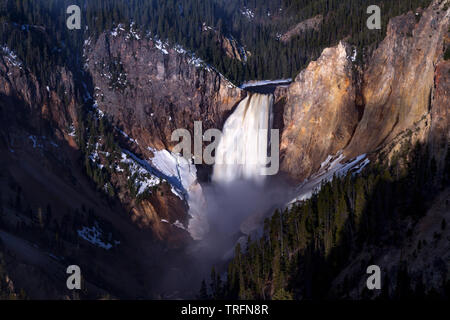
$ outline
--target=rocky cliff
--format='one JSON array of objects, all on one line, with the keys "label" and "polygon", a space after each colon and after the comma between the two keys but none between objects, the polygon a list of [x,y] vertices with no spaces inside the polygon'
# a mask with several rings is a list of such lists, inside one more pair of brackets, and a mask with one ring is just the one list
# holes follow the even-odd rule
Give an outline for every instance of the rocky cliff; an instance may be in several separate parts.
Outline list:
[{"label": "rocky cliff", "polygon": [[338,46],[326,49],[318,60],[311,63],[305,70],[300,73],[286,92],[283,118],[284,122],[284,128],[281,140],[282,170],[298,181],[305,179],[311,174],[317,171],[321,164],[329,155],[333,155],[346,146],[350,140],[358,123],[358,110],[356,102],[356,80],[349,57],[351,50],[348,45],[341,42]]},{"label": "rocky cliff", "polygon": [[[444,48],[449,44],[444,42],[448,37],[449,14],[448,3],[444,1],[435,1],[428,9],[415,13],[411,12],[393,19],[389,22],[386,38],[373,53],[362,69],[356,66],[353,60],[354,54],[345,43],[341,42],[338,46],[324,50],[321,57],[301,72],[287,91],[279,91],[277,100],[284,103],[284,129],[281,142],[282,162],[281,169],[296,181],[301,181],[317,170],[328,155],[334,155],[342,149],[347,159],[377,151],[395,140],[400,143],[399,137],[409,130],[416,132],[420,126],[421,134],[416,138],[416,142],[439,138],[442,144],[448,135],[447,96],[448,77],[447,62],[443,61]],[[433,132],[430,137],[429,132],[430,126]]]},{"label": "rocky cliff", "polygon": [[421,13],[411,13],[392,19],[389,24],[386,38],[372,56],[364,73],[362,91],[365,108],[363,117],[347,150],[349,157],[375,150],[381,145],[397,136],[400,132],[412,127],[424,116],[431,112],[438,112],[433,107],[436,73],[436,67],[443,57],[444,47],[444,39],[448,34],[449,18],[450,14],[445,1],[435,1],[434,4]]},{"label": "rocky cliff", "polygon": [[61,140],[68,131],[68,128],[76,122],[76,98],[75,87],[72,73],[63,67],[59,67],[50,76],[49,83],[45,84],[40,81],[37,77],[28,71],[27,68],[9,48],[4,47],[0,49],[0,113],[3,126],[14,130],[21,126],[25,125],[36,133],[58,134]]},{"label": "rocky cliff", "polygon": [[[341,162],[347,162],[361,155],[367,154],[368,159],[390,165],[398,165],[399,153],[408,154],[425,146],[422,150],[431,164],[431,172],[420,172],[424,175],[436,175],[433,181],[437,185],[448,180],[443,170],[448,167],[450,132],[449,105],[450,61],[444,59],[444,53],[449,46],[449,28],[450,10],[448,1],[434,1],[430,7],[394,18],[389,23],[386,37],[368,58],[361,67],[355,64],[346,44],[342,43],[333,48],[324,50],[322,56],[299,75],[287,90],[278,90],[277,95],[283,114],[284,129],[282,139],[282,168],[294,181],[299,182],[308,178],[322,166],[329,163],[328,159],[339,151]],[[390,217],[383,217],[386,212],[380,208],[375,215],[382,218],[380,233],[388,239],[390,235],[395,237],[395,241],[378,241],[374,244],[365,244],[361,249],[352,249],[351,258],[337,274],[330,286],[329,296],[356,299],[369,296],[365,284],[366,278],[360,275],[365,274],[368,263],[380,266],[383,273],[383,290],[374,296],[399,294],[406,278],[409,286],[421,294],[432,294],[447,287],[449,266],[448,247],[449,192],[448,184],[429,192],[427,201],[420,199],[407,213],[421,206],[428,206],[420,217],[397,216],[395,212],[389,212]],[[418,191],[407,190],[413,198]],[[397,230],[392,228],[391,222],[399,226]],[[421,191],[426,190],[426,185],[420,185]],[[326,120],[325,124],[317,125],[322,119]],[[405,172],[413,165],[406,165]],[[376,229],[370,224],[371,231]]]},{"label": "rocky cliff", "polygon": [[[431,123],[430,141],[433,149],[433,153],[436,154],[438,159],[443,159],[445,156],[445,147],[450,142],[450,117],[449,113],[450,97],[450,61],[441,61],[436,65],[435,78],[435,86],[433,91],[431,115],[432,122]],[[447,37],[447,46],[449,46],[450,42]]]},{"label": "rocky cliff", "polygon": [[86,47],[87,66],[95,88],[95,95],[99,108],[114,119],[124,132],[138,141],[141,146],[170,149],[175,145],[171,141],[171,134],[176,129],[184,128],[193,132],[194,121],[202,121],[204,130],[211,128],[221,128],[228,113],[242,99],[243,92],[202,62],[179,47],[170,48],[160,41],[149,37],[139,36],[135,33],[119,28],[115,32],[102,34],[98,39]]},{"label": "rocky cliff", "polygon": [[[171,150],[178,142],[171,142],[172,133],[177,129],[187,129],[193,134],[195,121],[202,121],[203,132],[211,128],[221,129],[225,120],[232,110],[245,96],[245,92],[236,87],[211,67],[179,46],[170,46],[159,40],[134,29],[133,25],[126,27],[120,25],[111,32],[105,32],[95,39],[86,41],[84,52],[86,61],[85,70],[91,77],[95,106],[101,116],[105,115],[115,126],[117,135],[122,137],[122,147],[129,149],[146,162],[155,157],[158,150]],[[185,239],[179,235],[187,230],[189,222],[187,210],[195,204],[187,204],[188,198],[193,201],[194,195],[186,196],[194,190],[200,190],[197,200],[201,202],[201,188],[197,185],[195,168],[185,168],[187,177],[180,168],[180,160],[163,152],[158,163],[151,164],[158,170],[163,183],[157,186],[158,190],[141,190],[138,195],[146,198],[137,202],[134,194],[130,194],[128,186],[132,174],[127,176],[113,170],[111,174],[121,202],[131,209],[133,220],[143,228],[150,228],[161,239]],[[172,189],[163,190],[168,179]],[[175,194],[182,195],[183,201],[173,195],[176,188]],[[115,160],[119,164],[124,160],[119,158]],[[191,217],[196,214],[190,212]]]}]

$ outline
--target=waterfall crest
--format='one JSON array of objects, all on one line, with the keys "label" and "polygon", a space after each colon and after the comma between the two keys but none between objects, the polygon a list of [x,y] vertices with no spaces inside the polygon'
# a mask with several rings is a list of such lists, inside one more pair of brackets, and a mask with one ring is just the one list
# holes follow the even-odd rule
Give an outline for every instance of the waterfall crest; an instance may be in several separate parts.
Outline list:
[{"label": "waterfall crest", "polygon": [[267,162],[267,155],[270,142],[269,134],[272,127],[272,121],[273,95],[257,94],[250,93],[238,106],[234,112],[227,120],[224,126],[222,137],[217,148],[213,176],[212,181],[219,184],[227,184],[237,180],[249,180],[262,183],[266,177],[261,173]]}]

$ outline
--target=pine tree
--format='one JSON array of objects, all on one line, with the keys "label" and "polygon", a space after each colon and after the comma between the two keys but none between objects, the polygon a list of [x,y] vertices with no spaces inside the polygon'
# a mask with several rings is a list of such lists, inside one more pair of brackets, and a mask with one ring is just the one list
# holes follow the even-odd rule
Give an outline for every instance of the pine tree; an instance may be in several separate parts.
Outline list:
[{"label": "pine tree", "polygon": [[199,293],[197,297],[200,300],[208,300],[210,298],[208,294],[206,282],[205,280],[202,280],[201,287]]}]

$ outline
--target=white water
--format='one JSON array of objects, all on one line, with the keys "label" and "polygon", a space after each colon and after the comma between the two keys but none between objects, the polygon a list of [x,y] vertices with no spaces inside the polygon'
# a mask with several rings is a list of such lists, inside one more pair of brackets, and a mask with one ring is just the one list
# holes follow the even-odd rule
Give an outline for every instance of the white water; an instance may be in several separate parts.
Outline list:
[{"label": "white water", "polygon": [[224,126],[222,139],[219,143],[216,153],[215,165],[212,179],[214,183],[221,185],[226,185],[238,180],[247,180],[261,183],[266,179],[261,170],[267,165],[267,160],[268,148],[270,144],[269,133],[272,126],[272,118],[273,96],[260,94],[249,94],[238,106],[234,112],[227,120]]},{"label": "white water", "polygon": [[182,199],[187,200],[189,207],[189,214],[191,217],[187,229],[194,240],[200,240],[209,232],[209,226],[205,216],[206,204],[202,188],[197,179],[197,171],[195,166],[191,161],[184,158],[180,155],[174,154],[165,150],[158,151],[154,149],[148,148],[154,153],[154,157],[150,160],[153,165],[164,177],[172,186],[172,192]]}]

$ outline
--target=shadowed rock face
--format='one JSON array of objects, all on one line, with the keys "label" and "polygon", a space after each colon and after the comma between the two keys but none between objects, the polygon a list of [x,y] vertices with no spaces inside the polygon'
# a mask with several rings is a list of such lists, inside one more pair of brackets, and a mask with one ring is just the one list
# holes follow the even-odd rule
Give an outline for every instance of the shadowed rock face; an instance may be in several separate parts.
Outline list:
[{"label": "shadowed rock face", "polygon": [[433,92],[433,97],[431,115],[431,125],[430,140],[433,150],[434,155],[435,153],[437,159],[443,159],[446,155],[446,148],[442,146],[448,146],[450,139],[450,117],[449,113],[450,97],[450,61],[442,61],[437,64],[435,76],[435,89]]},{"label": "shadowed rock face", "polygon": [[[2,52],[0,47],[0,123],[4,129],[9,128],[6,132],[10,132],[16,129],[18,124],[24,125],[35,132],[48,133],[56,131],[62,135],[70,125],[76,122],[75,94],[73,77],[70,71],[62,67],[58,67],[58,70],[51,74],[47,88],[32,74],[26,71],[26,67],[22,67],[20,62],[14,62]],[[64,92],[65,100],[58,94],[58,92]]]},{"label": "shadowed rock face", "polygon": [[286,93],[284,112],[284,129],[281,141],[282,164],[281,169],[297,180],[302,180],[317,170],[321,163],[328,155],[336,153],[347,145],[352,136],[358,121],[358,110],[355,102],[356,98],[355,79],[353,74],[351,62],[348,57],[351,53],[348,46],[341,42],[337,47],[325,49],[318,61],[313,62],[303,71],[297,77]]},{"label": "shadowed rock face", "polygon": [[449,10],[443,11],[444,1],[440,5],[436,2],[422,13],[421,20],[417,23],[413,12],[390,20],[387,32],[387,36],[374,53],[364,74],[362,92],[365,103],[365,112],[346,154],[352,156],[374,150],[387,141],[392,139],[402,131],[410,127],[423,116],[430,112],[432,99],[436,66],[443,53],[443,38],[447,33],[449,18]]},{"label": "shadowed rock face", "polygon": [[[95,96],[104,112],[115,119],[127,134],[137,140],[141,146],[152,146],[158,149],[166,148],[170,149],[174,145],[170,140],[173,130],[183,128],[193,131],[194,121],[203,121],[204,130],[211,128],[221,128],[225,117],[241,99],[242,91],[234,86],[219,74],[213,70],[196,67],[194,60],[187,55],[168,48],[166,52],[157,48],[158,44],[150,39],[135,40],[131,39],[122,33],[115,37],[108,34],[102,34],[94,45],[86,47],[86,54],[89,59],[88,67],[93,79],[93,84],[96,88]],[[125,78],[116,87],[108,77],[109,67],[114,62],[120,63],[122,67],[121,72]]]},{"label": "shadowed rock face", "polygon": [[[284,113],[284,130],[281,143],[282,160],[281,169],[297,182],[305,179],[317,170],[326,157],[342,149],[347,159],[353,158],[359,155],[376,151],[392,141],[407,129],[413,129],[419,121],[431,117],[432,121],[420,130],[428,132],[431,125],[431,139],[445,143],[448,130],[448,63],[442,61],[444,44],[449,22],[449,8],[444,12],[445,2],[436,1],[416,18],[415,13],[410,13],[392,19],[389,24],[386,37],[370,58],[363,71],[359,72],[353,67],[348,47],[343,42],[333,48],[325,49],[320,58],[308,66],[296,79],[288,90],[278,91],[278,101],[285,100]],[[363,110],[362,117],[358,115]]]}]

